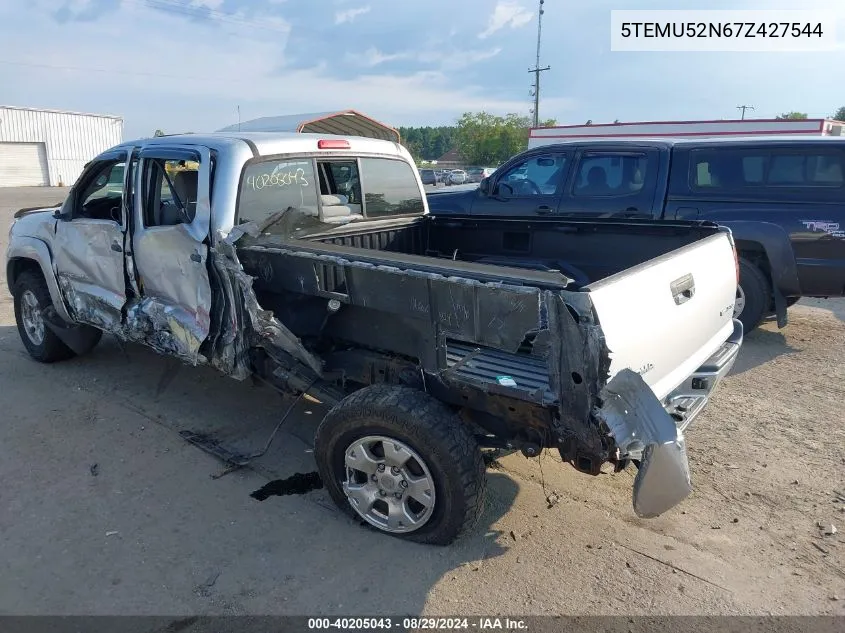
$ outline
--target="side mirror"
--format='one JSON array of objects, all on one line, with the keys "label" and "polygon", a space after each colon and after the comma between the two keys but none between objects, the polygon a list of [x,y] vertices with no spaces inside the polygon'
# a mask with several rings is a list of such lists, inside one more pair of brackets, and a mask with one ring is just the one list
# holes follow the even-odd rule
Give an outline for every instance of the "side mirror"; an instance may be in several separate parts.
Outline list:
[{"label": "side mirror", "polygon": [[485,196],[489,195],[490,191],[490,182],[489,177],[484,177],[479,183],[478,188],[481,194],[485,195]]},{"label": "side mirror", "polygon": [[498,195],[503,198],[513,197],[514,193],[513,187],[507,183],[501,182],[498,186]]},{"label": "side mirror", "polygon": [[71,197],[69,196],[54,213],[54,218],[58,220],[62,220],[67,221],[72,219],[72,206]]}]

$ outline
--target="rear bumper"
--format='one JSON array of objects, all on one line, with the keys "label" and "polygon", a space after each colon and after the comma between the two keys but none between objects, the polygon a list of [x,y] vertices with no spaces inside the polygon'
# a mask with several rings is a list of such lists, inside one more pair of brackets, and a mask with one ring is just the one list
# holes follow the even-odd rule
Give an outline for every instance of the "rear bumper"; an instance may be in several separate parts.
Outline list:
[{"label": "rear bumper", "polygon": [[657,516],[677,505],[691,492],[692,487],[683,431],[703,409],[711,393],[732,368],[742,343],[743,329],[740,321],[734,320],[734,332],[717,351],[661,403],[639,374],[627,369],[616,374],[602,392],[602,406],[598,415],[607,426],[617,445],[620,458],[639,459],[639,469],[634,483],[633,506],[638,516],[649,518]]},{"label": "rear bumper", "polygon": [[739,320],[733,319],[734,330],[731,335],[719,349],[699,368],[665,398],[663,404],[665,409],[674,420],[681,431],[685,430],[701,412],[707,403],[710,395],[721,381],[731,370],[736,360],[743,341],[743,325]]}]

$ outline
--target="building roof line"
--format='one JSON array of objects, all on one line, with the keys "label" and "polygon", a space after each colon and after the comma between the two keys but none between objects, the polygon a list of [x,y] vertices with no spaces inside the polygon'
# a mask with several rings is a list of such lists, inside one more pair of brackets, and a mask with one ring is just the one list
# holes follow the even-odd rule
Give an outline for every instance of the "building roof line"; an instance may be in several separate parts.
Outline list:
[{"label": "building roof line", "polygon": [[27,107],[7,105],[0,105],[0,109],[6,109],[23,111],[42,112],[50,113],[93,117],[100,118],[111,119],[123,122],[123,117],[116,115],[69,111],[45,108]]}]

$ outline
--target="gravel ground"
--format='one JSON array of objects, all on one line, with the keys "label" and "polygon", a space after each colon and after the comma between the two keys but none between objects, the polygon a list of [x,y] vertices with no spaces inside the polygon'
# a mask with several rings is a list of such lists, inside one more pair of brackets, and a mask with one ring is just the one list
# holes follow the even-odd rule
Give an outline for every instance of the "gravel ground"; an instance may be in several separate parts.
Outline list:
[{"label": "gravel ground", "polygon": [[[516,454],[503,458],[489,470],[489,501],[480,527],[449,549],[406,544],[360,528],[333,507],[324,490],[257,501],[249,495],[269,481],[314,469],[310,435],[322,412],[318,404],[302,400],[269,451],[252,468],[223,475],[221,463],[179,438],[179,429],[210,431],[242,450],[260,449],[288,403],[268,389],[222,377],[207,369],[184,368],[161,390],[165,359],[136,346],[123,352],[109,336],[89,356],[47,367],[29,360],[18,337],[4,278],[0,287],[0,509],[0,614],[372,614],[376,613],[477,614],[845,614],[845,541],[845,437],[845,415],[845,300],[803,301],[790,310],[790,326],[780,331],[770,322],[748,336],[734,371],[687,434],[695,491],[680,507],[657,519],[639,520],[629,506],[633,472],[591,477],[573,471],[550,452],[533,461]],[[0,246],[4,252],[13,209],[59,201],[64,192],[50,189],[0,189]],[[544,499],[554,490],[562,500],[550,509]]]}]

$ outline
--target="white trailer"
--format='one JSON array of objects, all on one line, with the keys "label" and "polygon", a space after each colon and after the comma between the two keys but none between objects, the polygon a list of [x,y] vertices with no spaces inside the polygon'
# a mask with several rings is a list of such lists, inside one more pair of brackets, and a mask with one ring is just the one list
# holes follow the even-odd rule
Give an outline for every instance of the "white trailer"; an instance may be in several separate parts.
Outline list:
[{"label": "white trailer", "polygon": [[645,138],[678,137],[698,138],[736,136],[808,135],[831,136],[842,136],[845,122],[828,119],[752,119],[748,120],[676,121],[641,122],[561,126],[537,128],[531,128],[529,138],[528,148],[557,143],[565,140],[621,138]]}]

